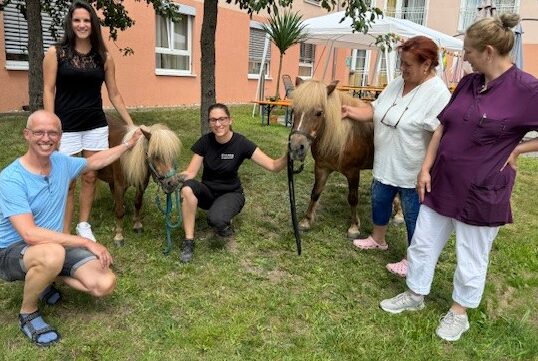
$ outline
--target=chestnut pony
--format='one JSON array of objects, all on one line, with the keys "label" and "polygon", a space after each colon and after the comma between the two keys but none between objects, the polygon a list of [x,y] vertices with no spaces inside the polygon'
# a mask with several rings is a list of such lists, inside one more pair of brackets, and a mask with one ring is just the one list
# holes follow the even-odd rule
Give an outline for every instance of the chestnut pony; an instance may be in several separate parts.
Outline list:
[{"label": "chestnut pony", "polygon": [[[144,136],[139,138],[135,146],[129,151],[124,153],[119,160],[104,168],[98,172],[98,178],[108,183],[113,196],[116,221],[114,241],[120,247],[123,243],[123,218],[125,213],[124,200],[125,192],[129,186],[134,186],[136,190],[133,221],[134,232],[141,233],[143,229],[140,210],[142,206],[144,192],[148,185],[150,174],[161,189],[166,193],[172,193],[179,184],[179,180],[176,176],[176,161],[180,153],[181,143],[176,134],[163,124],[155,124],[149,127],[142,126],[141,129]],[[130,138],[137,127],[128,127],[121,119],[106,115],[109,127],[109,146],[113,147]]]},{"label": "chestnut pony", "polygon": [[360,233],[360,221],[357,214],[358,196],[358,190],[361,169],[372,169],[374,152],[373,141],[373,123],[355,122],[341,117],[341,105],[368,106],[363,101],[353,98],[348,94],[336,90],[337,81],[333,82],[327,86],[319,81],[311,80],[303,82],[298,78],[296,89],[292,92],[293,108],[293,126],[290,134],[289,153],[292,160],[303,162],[310,148],[315,162],[314,168],[315,180],[311,195],[311,200],[305,215],[299,224],[300,229],[307,230],[312,226],[320,196],[331,173],[337,171],[346,177],[348,184],[348,195],[347,199],[351,210],[351,219],[347,234],[351,238],[357,238]]}]

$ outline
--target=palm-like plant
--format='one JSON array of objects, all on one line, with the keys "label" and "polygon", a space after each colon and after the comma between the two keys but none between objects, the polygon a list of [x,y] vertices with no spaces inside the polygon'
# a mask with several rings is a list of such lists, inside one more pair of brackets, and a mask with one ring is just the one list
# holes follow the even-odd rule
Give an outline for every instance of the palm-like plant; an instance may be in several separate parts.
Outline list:
[{"label": "palm-like plant", "polygon": [[305,30],[305,26],[302,21],[302,16],[297,13],[294,13],[290,11],[286,11],[282,14],[276,13],[270,16],[267,24],[262,24],[263,29],[269,36],[271,40],[279,50],[280,54],[276,90],[275,98],[279,98],[279,91],[281,71],[283,57],[286,51],[292,46],[306,40],[307,38],[307,33]]}]

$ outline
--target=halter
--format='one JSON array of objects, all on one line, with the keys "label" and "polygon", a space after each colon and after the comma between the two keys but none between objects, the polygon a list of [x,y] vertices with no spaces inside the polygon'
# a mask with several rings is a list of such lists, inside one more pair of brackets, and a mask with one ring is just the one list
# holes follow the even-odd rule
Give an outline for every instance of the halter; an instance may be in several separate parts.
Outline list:
[{"label": "halter", "polygon": [[164,175],[159,175],[152,163],[152,162],[148,161],[150,160],[146,152],[146,162],[150,171],[151,176],[157,185],[162,189],[164,193],[168,194],[173,193],[175,189],[170,188],[165,181],[176,175],[176,164]]},{"label": "halter", "polygon": [[[310,134],[304,131],[299,129],[295,129],[290,132],[288,139],[288,155],[291,150],[290,148],[291,144],[291,136],[296,134],[304,136],[308,141],[309,145],[313,144],[312,143],[316,138]],[[288,165],[292,167],[292,172],[293,174],[297,174],[302,172],[304,168],[304,161],[300,161],[300,164],[298,169],[294,169],[294,161],[289,158]]]},{"label": "halter", "polygon": [[297,134],[301,135],[306,137],[309,142],[310,145],[316,138],[310,134],[304,131],[299,129],[295,129],[290,132],[290,139],[292,135]]}]

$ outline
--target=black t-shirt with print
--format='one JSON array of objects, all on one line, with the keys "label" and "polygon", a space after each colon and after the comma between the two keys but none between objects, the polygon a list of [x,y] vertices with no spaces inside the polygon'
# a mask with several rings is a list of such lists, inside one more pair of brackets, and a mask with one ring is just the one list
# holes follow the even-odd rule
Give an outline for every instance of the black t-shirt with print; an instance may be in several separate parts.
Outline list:
[{"label": "black t-shirt with print", "polygon": [[209,133],[201,137],[191,148],[193,152],[203,157],[203,167],[202,182],[210,188],[213,192],[222,193],[238,191],[242,191],[238,170],[244,159],[250,159],[257,146],[241,134],[234,132],[231,139],[226,144],[221,144],[217,142],[213,133]]}]

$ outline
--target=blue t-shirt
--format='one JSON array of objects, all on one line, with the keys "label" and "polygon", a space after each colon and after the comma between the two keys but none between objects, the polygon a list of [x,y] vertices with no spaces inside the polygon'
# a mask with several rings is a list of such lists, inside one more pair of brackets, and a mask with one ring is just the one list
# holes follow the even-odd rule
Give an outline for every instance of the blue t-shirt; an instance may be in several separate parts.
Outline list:
[{"label": "blue t-shirt", "polygon": [[51,171],[49,175],[45,176],[32,173],[25,169],[18,158],[0,173],[0,248],[4,248],[23,239],[10,222],[9,216],[32,213],[36,226],[56,231],[62,232],[69,183],[87,166],[87,161],[83,158],[71,157],[55,152],[51,156]]}]

